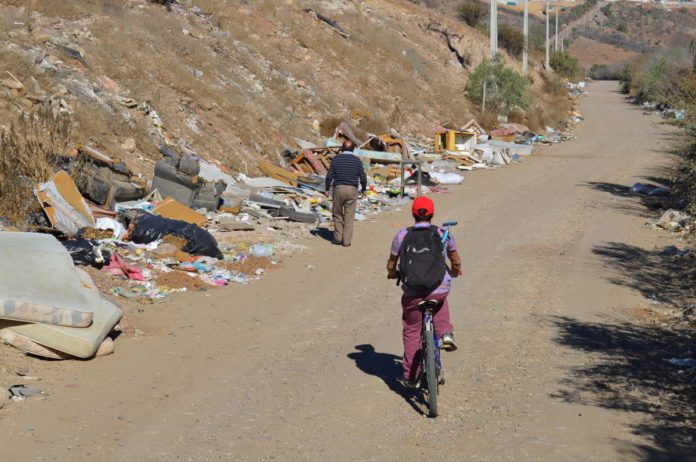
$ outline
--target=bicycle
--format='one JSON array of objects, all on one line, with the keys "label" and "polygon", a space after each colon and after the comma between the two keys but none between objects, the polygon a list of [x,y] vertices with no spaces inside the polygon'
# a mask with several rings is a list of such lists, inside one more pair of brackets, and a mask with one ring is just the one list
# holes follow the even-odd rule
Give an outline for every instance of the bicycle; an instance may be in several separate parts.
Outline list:
[{"label": "bicycle", "polygon": [[[438,417],[438,400],[439,386],[445,383],[444,371],[440,354],[442,347],[434,329],[433,320],[434,316],[442,305],[442,302],[435,300],[426,300],[419,303],[418,307],[423,313],[423,318],[421,332],[421,350],[422,354],[421,363],[421,372],[416,381],[419,385],[423,380],[423,375],[425,378],[429,417]],[[442,226],[445,230],[442,240],[443,244],[447,241],[450,227],[457,225],[456,221],[445,222]],[[397,278],[397,285],[399,284],[400,278]]]},{"label": "bicycle", "polygon": [[438,417],[438,401],[439,385],[445,384],[444,372],[440,355],[441,346],[438,338],[434,331],[433,318],[438,309],[441,307],[441,302],[434,300],[428,300],[419,303],[418,306],[423,313],[423,321],[421,333],[421,346],[422,356],[421,377],[417,380],[420,383],[424,374],[426,381],[427,401],[430,417]]}]

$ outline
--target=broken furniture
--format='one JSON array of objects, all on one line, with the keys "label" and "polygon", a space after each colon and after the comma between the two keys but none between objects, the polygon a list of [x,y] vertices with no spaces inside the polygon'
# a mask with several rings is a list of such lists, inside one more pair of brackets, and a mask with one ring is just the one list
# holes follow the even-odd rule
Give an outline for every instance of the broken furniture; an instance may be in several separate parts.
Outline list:
[{"label": "broken furniture", "polygon": [[212,181],[206,181],[199,176],[200,170],[199,159],[187,153],[181,154],[171,145],[161,145],[160,150],[165,159],[156,162],[151,190],[158,190],[162,196],[168,196],[193,209],[204,208],[211,211],[217,210],[222,193],[227,188],[227,184],[222,180]]},{"label": "broken furniture", "polygon": [[129,167],[123,161],[108,156],[90,147],[80,147],[78,151],[77,158],[71,170],[71,175],[82,195],[99,204],[113,210],[116,202],[128,201],[141,198],[145,195],[147,186],[145,180],[135,176]]},{"label": "broken furniture", "polygon": [[338,152],[341,148],[331,147],[321,147],[317,148],[307,149],[302,151],[290,162],[289,169],[300,174],[315,174],[325,176],[328,171],[331,160]]},{"label": "broken furniture", "polygon": [[450,152],[465,152],[471,154],[478,141],[478,136],[476,132],[472,131],[461,131],[439,128],[441,129],[436,129],[434,141],[435,147],[435,152],[441,152],[445,151]]}]

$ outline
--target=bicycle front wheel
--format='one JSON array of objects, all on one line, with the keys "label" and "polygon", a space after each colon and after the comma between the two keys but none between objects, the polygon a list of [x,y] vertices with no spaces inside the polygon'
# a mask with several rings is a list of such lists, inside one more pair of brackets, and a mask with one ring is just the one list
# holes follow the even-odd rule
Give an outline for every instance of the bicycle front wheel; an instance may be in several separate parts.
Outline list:
[{"label": "bicycle front wheel", "polygon": [[428,399],[429,417],[438,417],[438,405],[437,401],[438,395],[438,384],[436,354],[434,337],[432,331],[431,331],[426,334],[425,357],[425,364],[428,393]]}]

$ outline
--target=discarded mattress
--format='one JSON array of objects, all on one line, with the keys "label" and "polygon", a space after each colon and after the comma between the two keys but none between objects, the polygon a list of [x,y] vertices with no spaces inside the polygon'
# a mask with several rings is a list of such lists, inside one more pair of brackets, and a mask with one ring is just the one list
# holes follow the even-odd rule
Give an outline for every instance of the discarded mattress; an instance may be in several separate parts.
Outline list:
[{"label": "discarded mattress", "polygon": [[93,313],[93,322],[89,327],[83,328],[64,327],[40,323],[36,324],[24,324],[5,327],[10,331],[49,349],[64,353],[68,355],[80,358],[89,358],[93,357],[109,333],[122,317],[122,310],[101,297],[96,286],[88,274],[82,270],[77,270],[77,274],[81,287],[81,292]]},{"label": "discarded mattress", "polygon": [[0,233],[0,308],[0,319],[4,319],[28,322],[36,322],[73,327],[87,327],[93,322],[92,309],[84,294],[83,286],[78,276],[70,255],[54,236],[34,233]]}]

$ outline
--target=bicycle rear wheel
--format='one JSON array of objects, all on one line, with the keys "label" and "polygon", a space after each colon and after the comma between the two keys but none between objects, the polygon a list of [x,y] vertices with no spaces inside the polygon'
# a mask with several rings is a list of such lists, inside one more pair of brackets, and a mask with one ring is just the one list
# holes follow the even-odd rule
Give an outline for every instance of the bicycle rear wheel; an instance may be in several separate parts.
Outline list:
[{"label": "bicycle rear wheel", "polygon": [[428,392],[428,399],[429,417],[438,417],[438,378],[434,336],[432,330],[426,333],[425,358],[425,369]]}]

